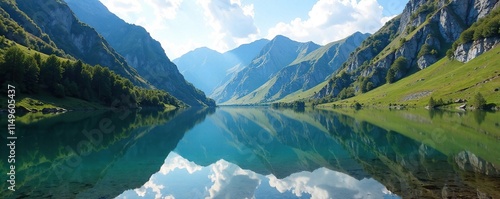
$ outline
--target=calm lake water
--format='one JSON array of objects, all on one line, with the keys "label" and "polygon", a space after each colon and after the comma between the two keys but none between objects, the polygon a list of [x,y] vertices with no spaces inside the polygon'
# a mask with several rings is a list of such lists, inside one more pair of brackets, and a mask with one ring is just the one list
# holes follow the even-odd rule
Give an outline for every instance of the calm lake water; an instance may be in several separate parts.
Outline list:
[{"label": "calm lake water", "polygon": [[[426,110],[393,111],[387,110],[358,110],[344,109],[332,111],[320,110],[279,110],[268,108],[236,108],[225,107],[216,109],[190,109],[165,112],[146,111],[136,112],[73,112],[55,115],[28,114],[17,119],[16,160],[16,192],[8,191],[7,175],[3,176],[0,198],[202,198],[500,198],[500,114],[484,112],[430,112]],[[8,173],[7,148],[3,142],[0,167],[3,174]],[[6,117],[1,117],[0,126],[6,126]],[[6,133],[2,133],[2,141],[6,142]]]}]

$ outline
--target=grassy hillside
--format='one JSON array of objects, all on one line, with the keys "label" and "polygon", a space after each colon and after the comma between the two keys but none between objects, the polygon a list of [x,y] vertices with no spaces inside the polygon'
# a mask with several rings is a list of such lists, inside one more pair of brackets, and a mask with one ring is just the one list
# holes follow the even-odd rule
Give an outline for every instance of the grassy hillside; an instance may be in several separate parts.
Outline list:
[{"label": "grassy hillside", "polygon": [[470,101],[476,93],[480,92],[484,96],[488,103],[494,103],[498,106],[500,102],[500,46],[497,47],[465,64],[457,61],[444,58],[431,66],[408,77],[391,84],[386,84],[375,89],[367,93],[361,94],[351,98],[331,103],[319,105],[322,106],[331,106],[335,104],[340,104],[349,105],[355,102],[370,106],[387,106],[390,104],[402,104],[415,105],[418,107],[426,106],[431,96],[436,100],[441,99],[446,102],[450,100],[463,99]]},{"label": "grassy hillside", "polygon": [[327,82],[325,81],[310,89],[303,91],[305,90],[299,90],[295,92],[290,94],[283,98],[277,101],[278,102],[283,102],[288,103],[296,101],[306,101],[316,93],[320,91],[321,89],[327,85]]}]

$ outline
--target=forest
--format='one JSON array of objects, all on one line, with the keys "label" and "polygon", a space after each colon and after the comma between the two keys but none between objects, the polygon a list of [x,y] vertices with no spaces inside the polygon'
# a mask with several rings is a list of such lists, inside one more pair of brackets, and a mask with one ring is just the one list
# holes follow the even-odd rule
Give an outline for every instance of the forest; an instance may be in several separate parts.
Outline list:
[{"label": "forest", "polygon": [[[126,106],[131,108],[144,107],[165,107],[165,105],[172,105],[176,107],[181,107],[186,105],[164,91],[156,90],[150,90],[133,85],[132,82],[116,74],[107,68],[99,65],[91,66],[80,61],[73,61],[61,58],[51,55],[43,59],[39,52],[32,53],[26,52],[15,45],[7,48],[0,58],[0,76],[5,78],[0,79],[0,86],[5,87],[9,84],[14,85],[21,94],[32,95],[39,94],[44,92],[56,97],[61,98],[71,97],[100,104],[109,107],[121,107]],[[125,96],[130,100],[127,102],[117,102],[117,99],[121,99]],[[0,42],[4,42],[5,39],[0,38]]]}]

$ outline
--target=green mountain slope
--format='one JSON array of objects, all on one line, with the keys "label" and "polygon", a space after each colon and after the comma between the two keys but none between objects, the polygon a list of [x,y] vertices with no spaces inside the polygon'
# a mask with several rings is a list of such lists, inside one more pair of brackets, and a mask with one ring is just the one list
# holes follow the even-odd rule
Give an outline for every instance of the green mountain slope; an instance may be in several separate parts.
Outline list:
[{"label": "green mountain slope", "polygon": [[[368,103],[365,105],[386,106],[389,104],[405,104],[423,106],[428,104],[431,96],[436,100],[443,100],[443,104],[453,104],[453,102],[466,100],[471,101],[476,94],[480,93],[486,98],[487,102],[498,104],[500,101],[499,89],[500,90],[499,70],[500,38],[500,10],[496,9],[476,22],[469,28],[464,30],[446,53],[448,58],[444,58],[435,64],[408,77],[391,84],[387,84],[369,92],[341,102],[344,103],[350,100],[355,100],[361,103]],[[463,104],[453,105],[458,106]]]},{"label": "green mountain slope", "polygon": [[[445,58],[442,59],[435,64],[423,70],[392,84],[386,84],[369,92],[351,98],[336,102],[334,104],[346,104],[350,105],[356,101],[362,104],[374,106],[388,106],[389,103],[396,104],[404,104],[422,106],[422,107],[428,104],[430,96],[437,100],[442,98],[444,102],[460,99],[471,101],[473,96],[480,91],[488,103],[494,103],[500,106],[500,69],[499,65],[500,61],[500,45],[492,50],[466,63],[462,63],[458,61]],[[325,104],[324,106],[328,106],[333,104]],[[457,107],[463,104],[456,104]]]},{"label": "green mountain slope", "polygon": [[[135,84],[144,87],[151,87],[145,80],[140,77],[136,70],[129,66],[126,62],[124,58],[114,51],[112,47],[93,29],[80,21],[76,18],[68,6],[63,2],[55,0],[38,1],[18,0],[14,4],[19,8],[12,11],[23,11],[17,14],[13,13],[10,15],[25,15],[35,24],[54,42],[57,47],[66,53],[89,64],[93,65],[97,64],[108,67],[120,75],[130,80]],[[30,30],[34,28],[31,23],[21,23],[20,25],[26,30]]]},{"label": "green mountain slope", "polygon": [[166,92],[157,90],[148,90],[132,84],[130,80],[120,76],[109,69],[98,65],[91,66],[82,62],[59,58],[54,55],[48,56],[27,48],[5,38],[0,44],[0,85],[6,88],[8,87],[14,91],[11,96],[0,96],[0,109],[7,109],[7,99],[15,99],[17,112],[44,112],[63,111],[60,107],[67,109],[100,109],[108,107],[121,108],[152,107],[163,108],[173,108],[185,105]]},{"label": "green mountain slope", "polygon": [[[186,105],[166,92],[155,90],[146,90],[153,87],[140,77],[134,69],[127,65],[123,58],[112,49],[100,35],[91,28],[77,20],[69,8],[62,1],[39,1],[35,2],[0,0],[0,86],[14,85],[16,92],[16,99],[19,104],[20,112],[27,111],[57,110],[61,108],[72,109],[99,109],[113,107],[124,107],[131,108],[155,106],[161,108]],[[0,101],[4,102],[0,107],[5,108],[7,97],[3,96]]]},{"label": "green mountain slope", "polygon": [[364,42],[350,57],[337,74],[335,74],[321,90],[314,95],[315,98],[323,98],[329,100],[335,100],[347,98],[373,89],[379,86],[397,81],[429,66],[445,56],[446,52],[455,40],[459,38],[460,34],[479,19],[484,17],[500,4],[497,0],[439,1],[410,0],[401,15],[397,16]]},{"label": "green mountain slope", "polygon": [[50,37],[41,30],[39,26],[34,23],[24,12],[20,11],[13,1],[2,0],[0,3],[0,35],[2,35],[6,38],[28,47],[37,51],[47,54],[55,54],[59,56],[68,56],[62,50],[58,49],[54,42],[52,41]]},{"label": "green mountain slope", "polygon": [[67,0],[68,5],[82,21],[95,28],[109,43],[117,52],[126,59],[122,62],[126,62],[135,68],[139,74],[157,88],[167,91],[177,98],[192,106],[214,106],[215,104],[212,99],[207,98],[203,92],[197,89],[190,83],[185,80],[178,70],[176,65],[169,60],[159,42],[153,39],[147,31],[142,27],[127,23],[112,13],[101,3],[97,0],[81,1],[71,0]]}]

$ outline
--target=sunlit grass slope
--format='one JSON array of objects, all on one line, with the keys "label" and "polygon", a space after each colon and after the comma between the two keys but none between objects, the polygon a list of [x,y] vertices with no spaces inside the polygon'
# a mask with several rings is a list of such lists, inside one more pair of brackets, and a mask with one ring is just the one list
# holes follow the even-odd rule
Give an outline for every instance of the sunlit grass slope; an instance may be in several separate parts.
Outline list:
[{"label": "sunlit grass slope", "polygon": [[390,104],[402,104],[415,105],[418,107],[423,107],[427,105],[431,97],[445,101],[460,99],[465,99],[470,101],[478,91],[484,96],[488,103],[493,103],[500,106],[500,46],[497,47],[472,60],[467,63],[462,63],[455,60],[451,60],[444,58],[431,66],[403,79],[391,84],[386,84],[375,89],[367,93],[361,94],[351,98],[331,103],[320,105],[323,106],[330,106],[334,104],[350,104],[358,102],[366,106],[387,106]]}]

